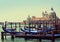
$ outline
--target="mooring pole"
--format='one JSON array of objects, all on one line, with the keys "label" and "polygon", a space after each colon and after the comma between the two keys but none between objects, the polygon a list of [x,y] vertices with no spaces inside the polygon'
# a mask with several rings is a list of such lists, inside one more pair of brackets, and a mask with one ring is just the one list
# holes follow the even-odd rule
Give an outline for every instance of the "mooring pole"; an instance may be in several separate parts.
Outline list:
[{"label": "mooring pole", "polygon": [[52,42],[55,42],[54,31],[52,32],[52,36],[51,39],[52,37]]},{"label": "mooring pole", "polygon": [[17,23],[15,23],[15,31],[17,27]]},{"label": "mooring pole", "polygon": [[[5,21],[4,26],[5,30],[7,27],[7,21]],[[6,31],[5,33],[5,40],[6,38]]]},{"label": "mooring pole", "polygon": [[21,25],[20,27],[21,24],[19,22],[19,31],[20,33],[20,29]]},{"label": "mooring pole", "polygon": [[4,36],[2,31],[1,34],[1,40],[4,41]]},{"label": "mooring pole", "polygon": [[11,33],[11,40],[14,42],[14,33]]}]

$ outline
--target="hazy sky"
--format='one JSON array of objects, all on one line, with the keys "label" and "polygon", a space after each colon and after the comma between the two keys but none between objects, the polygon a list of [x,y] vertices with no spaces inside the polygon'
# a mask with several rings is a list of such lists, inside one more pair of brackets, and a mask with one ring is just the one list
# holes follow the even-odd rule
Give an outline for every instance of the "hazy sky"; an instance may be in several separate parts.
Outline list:
[{"label": "hazy sky", "polygon": [[28,16],[28,15],[32,16],[41,17],[43,15],[41,14],[42,12],[43,11],[47,10],[49,12],[51,7],[53,7],[56,12],[58,17],[60,16],[60,0],[0,0],[0,21],[20,21],[25,20]]}]

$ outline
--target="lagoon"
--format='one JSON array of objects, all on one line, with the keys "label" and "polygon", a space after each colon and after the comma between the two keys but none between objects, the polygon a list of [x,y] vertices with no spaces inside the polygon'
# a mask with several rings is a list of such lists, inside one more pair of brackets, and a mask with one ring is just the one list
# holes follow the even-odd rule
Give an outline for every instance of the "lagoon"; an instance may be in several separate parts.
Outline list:
[{"label": "lagoon", "polygon": [[[24,38],[16,38],[15,37],[14,42],[38,42],[38,40],[36,39],[32,39],[25,41]],[[7,39],[3,41],[1,39],[1,32],[3,31],[1,25],[0,27],[0,42],[13,42],[10,37],[11,36],[7,36]],[[42,40],[42,42],[51,42],[51,40]],[[60,42],[60,38],[58,39],[56,39],[55,42]]]}]

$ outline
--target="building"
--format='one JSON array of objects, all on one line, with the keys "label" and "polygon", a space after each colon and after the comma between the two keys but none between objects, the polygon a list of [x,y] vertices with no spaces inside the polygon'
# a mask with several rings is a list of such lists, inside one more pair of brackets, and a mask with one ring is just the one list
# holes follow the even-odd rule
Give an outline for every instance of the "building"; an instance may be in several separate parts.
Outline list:
[{"label": "building", "polygon": [[39,27],[44,26],[52,26],[57,24],[60,23],[60,19],[56,16],[56,13],[52,7],[51,10],[49,13],[47,11],[43,12],[42,13],[42,17],[38,17],[32,16],[33,17],[28,16],[26,23],[28,24],[32,24],[34,26],[41,26]]}]

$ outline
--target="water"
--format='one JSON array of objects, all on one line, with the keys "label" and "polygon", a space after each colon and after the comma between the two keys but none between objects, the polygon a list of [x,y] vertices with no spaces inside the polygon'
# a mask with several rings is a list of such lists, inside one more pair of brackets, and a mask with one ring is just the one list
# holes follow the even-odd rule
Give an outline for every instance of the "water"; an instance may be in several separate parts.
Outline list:
[{"label": "water", "polygon": [[[14,42],[37,42],[39,41],[36,39],[32,39],[25,41],[24,38],[16,38],[15,37]],[[12,41],[10,36],[7,36],[7,39],[3,41],[6,42],[12,42],[14,41]],[[51,40],[42,40],[42,42],[51,42]],[[60,38],[58,39],[56,39],[55,42],[60,42]],[[0,32],[3,31],[0,25]],[[0,42],[2,42],[1,39],[1,32],[0,35]]]}]

